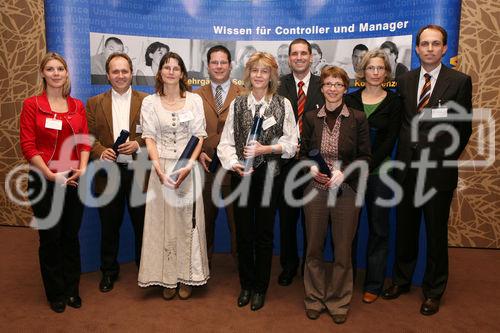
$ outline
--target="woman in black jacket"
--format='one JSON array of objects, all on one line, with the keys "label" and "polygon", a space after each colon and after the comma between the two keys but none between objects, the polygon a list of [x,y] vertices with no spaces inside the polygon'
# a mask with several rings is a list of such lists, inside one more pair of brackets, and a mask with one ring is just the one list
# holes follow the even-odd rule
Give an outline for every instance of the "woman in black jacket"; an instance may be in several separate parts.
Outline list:
[{"label": "woman in black jacket", "polygon": [[363,58],[358,68],[355,78],[366,83],[364,87],[346,96],[345,101],[347,106],[363,111],[367,116],[369,125],[372,157],[365,199],[365,205],[367,212],[369,230],[367,254],[367,267],[364,288],[363,301],[368,304],[375,301],[382,290],[384,282],[388,249],[389,221],[390,208],[375,204],[376,198],[387,199],[392,198],[392,192],[388,186],[382,182],[379,173],[380,166],[389,159],[399,133],[402,104],[399,95],[383,87],[384,83],[391,80],[391,66],[385,53],[377,49],[368,52]]}]

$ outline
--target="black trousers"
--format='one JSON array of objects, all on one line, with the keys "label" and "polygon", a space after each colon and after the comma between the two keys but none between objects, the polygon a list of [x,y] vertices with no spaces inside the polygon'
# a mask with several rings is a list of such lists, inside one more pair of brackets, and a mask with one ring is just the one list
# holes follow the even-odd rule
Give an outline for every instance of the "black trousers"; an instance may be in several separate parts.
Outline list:
[{"label": "black trousers", "polygon": [[374,202],[379,198],[389,200],[393,195],[391,189],[383,182],[378,174],[373,174],[368,177],[367,189],[365,197],[365,208],[367,212],[368,228],[369,228],[367,249],[366,258],[367,265],[364,286],[364,291],[379,295],[383,288],[385,278],[386,266],[388,252],[390,211],[390,207],[381,207]]},{"label": "black trousers", "polygon": [[[219,213],[219,209],[212,200],[212,191],[214,184],[215,175],[210,173],[205,173],[205,181],[203,191],[203,199],[205,219],[205,227],[207,247],[207,252],[209,263],[210,265],[213,254],[215,242],[215,233],[216,221]],[[225,208],[228,228],[230,232],[231,249],[231,253],[235,261],[237,257],[236,248],[236,241],[234,221],[234,213],[232,204],[228,204]],[[230,182],[224,183],[225,176],[223,182],[219,187],[223,198],[225,198],[230,195],[231,189]],[[225,175],[230,179],[229,175]]]},{"label": "black trousers", "polygon": [[[283,271],[284,271],[290,275],[294,275],[299,267],[299,259],[297,245],[297,222],[300,217],[303,233],[303,253],[302,257],[305,258],[306,248],[307,243],[304,212],[302,207],[291,207],[285,200],[284,190],[286,183],[286,179],[291,169],[297,164],[297,160],[293,159],[288,161],[283,166],[279,178],[279,185],[283,194],[284,195],[279,196],[278,202],[280,227],[280,263]],[[303,198],[304,189],[306,185],[304,185],[294,189],[292,193],[295,199],[299,199]],[[299,178],[303,173],[298,172],[297,178]]]},{"label": "black trousers", "polygon": [[126,164],[118,164],[120,172],[120,183],[115,197],[106,205],[98,209],[101,222],[101,270],[104,275],[118,276],[119,272],[119,265],[117,259],[119,250],[120,230],[124,215],[124,208],[127,208],[133,227],[135,239],[135,260],[137,267],[139,267],[141,254],[145,209],[145,204],[134,207],[131,206],[130,200],[132,191],[143,192],[143,184],[136,184],[133,180],[133,170],[129,170]]},{"label": "black trousers", "polygon": [[404,193],[402,202],[397,206],[396,245],[396,257],[393,280],[396,285],[409,286],[415,269],[418,253],[419,233],[422,214],[425,220],[427,248],[426,261],[426,268],[422,288],[425,297],[440,298],[445,290],[448,278],[448,223],[450,207],[454,190],[439,191],[421,207],[415,207],[414,200],[417,174],[415,169],[409,169],[402,185]]},{"label": "black trousers", "polygon": [[[78,189],[69,186],[64,189],[64,199],[62,213],[52,228],[45,230],[39,230],[39,259],[42,277],[46,295],[49,302],[62,301],[67,297],[79,295],[79,283],[81,271],[80,248],[78,235],[84,208],[78,196]],[[61,186],[42,178],[37,174],[30,171],[30,179],[28,186],[31,192],[29,198],[35,218],[47,218],[53,206],[55,186]],[[47,185],[43,194],[43,181]]]},{"label": "black trousers", "polygon": [[[270,278],[273,246],[273,233],[276,208],[276,198],[277,188],[272,181],[272,188],[265,188],[266,165],[264,164],[256,169],[252,175],[242,178],[236,175],[232,175],[231,184],[233,192],[242,183],[249,182],[249,194],[247,203],[241,203],[239,199],[234,202],[234,210],[236,233],[238,260],[238,266],[241,289],[252,290],[259,293],[265,293],[268,287]],[[270,195],[270,205],[263,205],[262,200],[265,195]]]}]

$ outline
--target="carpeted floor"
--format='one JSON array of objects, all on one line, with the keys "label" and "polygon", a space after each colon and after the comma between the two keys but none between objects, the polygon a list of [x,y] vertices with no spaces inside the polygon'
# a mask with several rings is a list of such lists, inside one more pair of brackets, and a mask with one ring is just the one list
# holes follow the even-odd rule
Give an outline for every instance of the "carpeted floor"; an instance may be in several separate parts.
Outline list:
[{"label": "carpeted floor", "polygon": [[34,331],[69,332],[93,331],[148,332],[154,331],[177,332],[325,332],[329,331],[354,332],[500,332],[500,250],[450,249],[450,280],[438,314],[428,317],[420,315],[421,291],[418,287],[394,301],[378,300],[372,304],[361,303],[360,283],[363,277],[360,272],[347,322],[343,325],[336,325],[326,313],[314,322],[306,318],[303,305],[303,287],[301,278],[296,278],[290,287],[280,287],[276,281],[279,270],[279,260],[275,257],[272,279],[264,308],[256,312],[250,311],[249,307],[237,308],[236,303],[239,287],[237,271],[230,255],[223,254],[215,255],[211,279],[206,287],[195,289],[192,298],[186,301],[179,300],[163,301],[160,288],[141,289],[136,284],[137,270],[133,264],[122,265],[120,278],[111,292],[105,294],[98,291],[99,272],[82,274],[80,292],[83,302],[82,309],[67,308],[63,314],[56,314],[50,310],[44,296],[37,258],[38,237],[36,232],[27,228],[0,227],[0,271],[3,282],[0,286],[0,332]]}]

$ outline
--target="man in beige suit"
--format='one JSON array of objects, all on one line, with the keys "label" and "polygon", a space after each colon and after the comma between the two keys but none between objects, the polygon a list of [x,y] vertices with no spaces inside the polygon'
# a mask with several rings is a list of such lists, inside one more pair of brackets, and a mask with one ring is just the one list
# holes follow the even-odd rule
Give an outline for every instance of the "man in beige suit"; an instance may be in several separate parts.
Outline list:
[{"label": "man in beige suit", "polygon": [[[121,53],[112,53],[106,61],[106,71],[108,80],[113,88],[108,91],[90,98],[87,102],[87,115],[89,131],[95,138],[95,142],[91,151],[91,159],[96,160],[104,160],[117,165],[120,173],[120,177],[108,177],[105,172],[97,172],[94,183],[94,191],[100,196],[110,181],[119,181],[117,193],[110,202],[98,209],[101,222],[101,265],[102,277],[99,287],[101,292],[107,292],[112,290],[119,273],[119,266],[117,259],[119,244],[119,233],[124,213],[124,206],[126,206],[133,225],[135,236],[135,261],[139,267],[144,220],[145,204],[132,205],[130,201],[132,191],[144,192],[144,184],[134,180],[134,171],[128,167],[136,157],[140,146],[144,146],[139,123],[142,100],[147,94],[131,89],[132,75],[132,62],[128,55]],[[116,154],[112,147],[122,130],[126,130],[130,133],[128,141],[120,145]]]},{"label": "man in beige suit", "polygon": [[[203,196],[204,201],[205,219],[205,224],[207,244],[207,251],[210,264],[214,246],[214,241],[215,223],[218,213],[218,209],[212,201],[212,189],[215,175],[210,172],[208,168],[216,151],[229,109],[231,103],[242,91],[241,87],[231,82],[229,78],[231,71],[231,54],[225,46],[217,45],[210,48],[207,52],[208,73],[211,83],[204,86],[194,92],[202,97],[203,100],[206,123],[207,138],[204,140],[202,152],[199,157],[199,160],[206,172]],[[236,260],[236,241],[234,229],[234,221],[232,205],[225,206],[228,224],[231,234],[231,253]],[[230,175],[226,174],[220,187],[223,197],[229,196],[230,192]]]}]

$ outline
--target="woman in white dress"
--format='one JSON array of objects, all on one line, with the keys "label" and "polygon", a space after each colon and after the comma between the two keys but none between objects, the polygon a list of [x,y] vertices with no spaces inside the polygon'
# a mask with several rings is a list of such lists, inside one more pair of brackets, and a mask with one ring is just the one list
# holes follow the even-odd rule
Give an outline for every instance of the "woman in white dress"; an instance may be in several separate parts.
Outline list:
[{"label": "woman in white dress", "polygon": [[[139,287],[158,285],[163,287],[163,297],[168,300],[174,298],[178,289],[179,298],[186,299],[191,296],[192,286],[206,285],[209,275],[205,236],[203,204],[201,199],[202,185],[202,175],[196,161],[201,149],[203,138],[206,137],[205,122],[202,99],[189,91],[191,87],[187,84],[187,72],[183,60],[177,53],[169,52],[161,59],[156,79],[156,93],[147,97],[143,100],[141,112],[141,125],[148,152],[153,168],[148,187],[141,262],[138,280]],[[199,137],[199,142],[185,167],[172,172],[175,165],[191,136]],[[175,181],[170,177],[174,174],[179,178]]]}]

